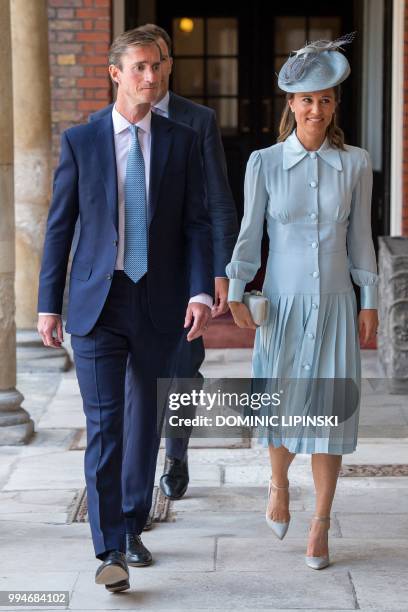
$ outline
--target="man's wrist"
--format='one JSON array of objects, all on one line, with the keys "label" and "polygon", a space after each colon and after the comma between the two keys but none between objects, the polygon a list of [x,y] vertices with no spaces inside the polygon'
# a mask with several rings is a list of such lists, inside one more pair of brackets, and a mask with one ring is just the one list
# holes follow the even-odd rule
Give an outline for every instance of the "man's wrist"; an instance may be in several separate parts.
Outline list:
[{"label": "man's wrist", "polygon": [[190,298],[189,303],[189,304],[194,303],[201,303],[211,309],[213,305],[213,299],[210,295],[203,293],[197,295]]}]

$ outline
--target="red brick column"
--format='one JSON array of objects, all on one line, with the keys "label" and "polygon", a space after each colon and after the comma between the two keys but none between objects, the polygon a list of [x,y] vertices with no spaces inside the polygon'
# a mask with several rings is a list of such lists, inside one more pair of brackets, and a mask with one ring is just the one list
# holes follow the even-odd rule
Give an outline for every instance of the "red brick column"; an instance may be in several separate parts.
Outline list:
[{"label": "red brick column", "polygon": [[111,15],[111,0],[48,0],[50,65],[53,151],[54,165],[58,162],[60,135],[67,128],[76,124],[86,122],[90,113],[110,103],[112,99],[112,90],[107,71],[107,64],[108,51],[111,41],[112,20]]},{"label": "red brick column", "polygon": [[404,26],[404,103],[403,126],[403,166],[402,213],[402,235],[408,236],[408,0],[406,0],[405,3]]}]

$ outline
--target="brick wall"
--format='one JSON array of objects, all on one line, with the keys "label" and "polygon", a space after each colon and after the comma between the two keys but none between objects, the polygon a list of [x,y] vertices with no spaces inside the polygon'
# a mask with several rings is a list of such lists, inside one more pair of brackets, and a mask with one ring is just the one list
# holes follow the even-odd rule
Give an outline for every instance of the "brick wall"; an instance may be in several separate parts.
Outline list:
[{"label": "brick wall", "polygon": [[408,236],[408,0],[406,0],[405,3],[404,28],[404,98],[403,133],[403,188],[402,227],[402,235]]},{"label": "brick wall", "polygon": [[50,65],[52,122],[53,156],[55,165],[58,159],[60,138],[61,133],[70,126],[87,121],[89,114],[111,102],[112,92],[110,81],[107,72],[107,57],[111,39],[112,24],[111,11],[111,0],[48,0]]}]

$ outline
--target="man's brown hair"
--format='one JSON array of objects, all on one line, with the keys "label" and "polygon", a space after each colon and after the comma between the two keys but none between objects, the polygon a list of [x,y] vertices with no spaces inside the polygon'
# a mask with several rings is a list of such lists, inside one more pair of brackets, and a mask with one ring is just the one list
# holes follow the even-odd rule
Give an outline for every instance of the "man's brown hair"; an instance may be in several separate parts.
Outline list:
[{"label": "man's brown hair", "polygon": [[136,46],[146,46],[154,44],[159,49],[160,55],[160,60],[163,58],[159,47],[156,41],[156,36],[146,31],[141,31],[140,28],[135,28],[119,35],[113,42],[109,51],[109,65],[113,64],[122,70],[122,57],[127,51],[129,47]]},{"label": "man's brown hair", "polygon": [[172,41],[168,33],[162,28],[154,24],[148,24],[143,25],[136,28],[140,31],[149,34],[151,34],[156,38],[154,39],[161,38],[165,41],[169,53],[169,56],[171,56],[172,50]]}]

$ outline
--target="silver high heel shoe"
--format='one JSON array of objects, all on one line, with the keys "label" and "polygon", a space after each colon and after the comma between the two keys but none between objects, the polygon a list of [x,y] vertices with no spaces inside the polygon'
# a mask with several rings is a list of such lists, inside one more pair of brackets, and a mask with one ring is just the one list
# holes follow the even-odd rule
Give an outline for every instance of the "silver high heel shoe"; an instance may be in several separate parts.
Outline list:
[{"label": "silver high heel shoe", "polygon": [[[268,525],[273,531],[276,536],[281,540],[283,539],[289,527],[290,517],[288,522],[275,521],[268,516],[268,510],[266,510],[266,521]],[[272,487],[277,490],[282,489],[289,490],[289,486],[283,486],[285,487],[274,485],[271,478],[269,482],[268,495],[268,503],[270,496]]]},{"label": "silver high heel shoe", "polygon": [[[324,556],[305,556],[305,561],[308,566],[313,569],[320,570],[326,568],[330,564],[329,555]],[[331,529],[330,528],[330,517],[322,517],[314,516],[312,520],[317,520],[321,522],[325,522],[329,524],[327,530]]]}]

